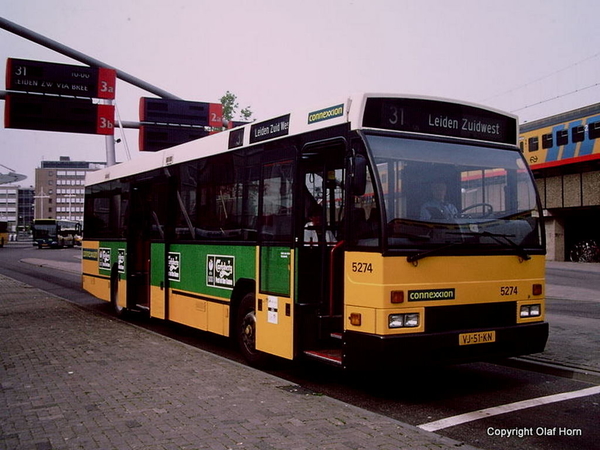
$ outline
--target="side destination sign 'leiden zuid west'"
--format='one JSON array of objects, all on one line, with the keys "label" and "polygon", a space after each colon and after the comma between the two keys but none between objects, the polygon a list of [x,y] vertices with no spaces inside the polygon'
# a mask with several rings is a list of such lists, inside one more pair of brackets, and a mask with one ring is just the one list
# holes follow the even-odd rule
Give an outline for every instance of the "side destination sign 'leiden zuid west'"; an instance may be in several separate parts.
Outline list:
[{"label": "side destination sign 'leiden zuid west'", "polygon": [[516,118],[473,106],[449,103],[443,101],[416,99],[388,98],[369,98],[366,103],[363,121],[363,127],[379,128],[402,131],[458,137],[517,145],[517,122]]},{"label": "side destination sign 'leiden zuid west'", "polygon": [[116,70],[107,68],[90,67],[8,58],[6,70],[6,89],[10,90],[37,93],[44,93],[88,98],[115,99],[116,83]]},{"label": "side destination sign 'leiden zuid west'", "polygon": [[250,135],[250,144],[264,141],[278,137],[284,136],[289,134],[290,116],[289,114],[258,123],[251,126]]}]

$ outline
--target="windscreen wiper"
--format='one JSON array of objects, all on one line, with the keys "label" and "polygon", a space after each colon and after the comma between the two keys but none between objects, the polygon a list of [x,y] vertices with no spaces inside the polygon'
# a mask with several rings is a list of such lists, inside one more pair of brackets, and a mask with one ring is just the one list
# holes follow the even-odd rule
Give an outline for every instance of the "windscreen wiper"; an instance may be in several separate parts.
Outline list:
[{"label": "windscreen wiper", "polygon": [[[516,251],[517,255],[524,260],[530,260],[531,256],[520,246],[510,239],[516,235],[497,234],[486,231],[482,232],[464,232],[459,234],[480,237],[488,237],[501,244],[509,243],[507,244]],[[418,253],[407,257],[407,261],[411,263],[417,262],[419,260],[439,253],[449,248],[466,244],[468,243],[463,241],[461,242],[456,242],[445,245],[429,250]],[[504,238],[504,241],[500,240]]]},{"label": "windscreen wiper", "polygon": [[413,241],[430,241],[431,237],[427,235],[420,235],[412,233],[400,232],[390,233],[390,238],[405,238],[409,239]]},{"label": "windscreen wiper", "polygon": [[464,242],[456,242],[434,248],[430,250],[424,251],[407,257],[407,262],[414,263],[421,259],[441,252],[449,248],[464,244]]},{"label": "windscreen wiper", "polygon": [[[520,257],[524,260],[530,260],[531,256],[526,252],[524,248],[516,243],[510,238],[516,235],[499,234],[493,233],[486,231],[481,232],[471,232],[461,233],[464,235],[468,235],[482,237],[490,237],[495,241],[500,244],[508,243],[510,247],[514,249],[519,257]],[[504,241],[500,240],[503,239]]]}]

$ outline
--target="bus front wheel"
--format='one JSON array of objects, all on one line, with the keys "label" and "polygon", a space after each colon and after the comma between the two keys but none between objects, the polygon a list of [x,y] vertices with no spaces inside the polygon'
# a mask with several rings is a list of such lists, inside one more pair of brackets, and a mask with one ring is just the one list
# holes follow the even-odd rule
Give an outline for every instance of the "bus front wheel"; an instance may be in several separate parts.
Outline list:
[{"label": "bus front wheel", "polygon": [[243,298],[239,306],[237,317],[237,339],[239,347],[243,357],[250,365],[255,366],[265,365],[268,355],[256,349],[256,324],[255,301],[255,297],[253,293],[248,293]]}]

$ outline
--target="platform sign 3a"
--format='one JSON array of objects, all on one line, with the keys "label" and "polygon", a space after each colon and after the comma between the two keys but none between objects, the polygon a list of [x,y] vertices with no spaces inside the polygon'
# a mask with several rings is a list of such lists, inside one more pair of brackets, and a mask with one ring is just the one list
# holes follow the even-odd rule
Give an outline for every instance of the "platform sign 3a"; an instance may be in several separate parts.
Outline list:
[{"label": "platform sign 3a", "polygon": [[8,58],[6,69],[6,90],[15,91],[64,95],[79,97],[105,99],[114,99],[116,92],[116,70],[107,68],[91,67],[53,63],[12,58]]}]

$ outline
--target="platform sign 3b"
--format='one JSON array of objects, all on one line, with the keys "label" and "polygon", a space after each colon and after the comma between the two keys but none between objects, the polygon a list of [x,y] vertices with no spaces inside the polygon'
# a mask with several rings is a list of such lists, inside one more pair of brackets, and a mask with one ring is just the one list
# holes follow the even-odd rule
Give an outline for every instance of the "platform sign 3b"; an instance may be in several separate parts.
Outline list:
[{"label": "platform sign 3b", "polygon": [[66,95],[78,97],[106,99],[114,99],[116,91],[116,70],[107,68],[91,67],[53,63],[12,58],[8,58],[6,70],[6,89],[15,91]]},{"label": "platform sign 3b", "polygon": [[17,93],[7,93],[5,97],[5,127],[22,129],[108,135],[114,135],[114,105],[94,104],[91,99],[80,99],[48,96]]}]

